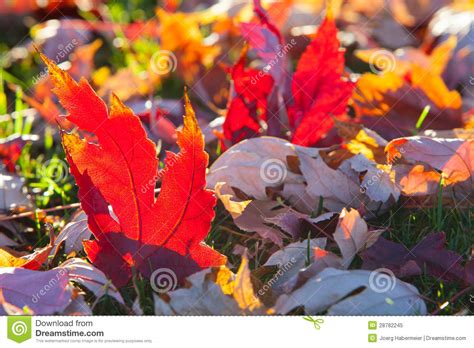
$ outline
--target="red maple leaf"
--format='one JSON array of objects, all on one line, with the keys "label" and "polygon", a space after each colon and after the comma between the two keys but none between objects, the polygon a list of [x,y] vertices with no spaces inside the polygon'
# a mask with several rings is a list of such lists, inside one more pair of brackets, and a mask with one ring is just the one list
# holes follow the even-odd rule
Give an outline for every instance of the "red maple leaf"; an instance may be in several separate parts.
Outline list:
[{"label": "red maple leaf", "polygon": [[273,88],[274,82],[273,78],[269,75],[257,69],[245,68],[247,51],[246,47],[243,51],[239,60],[232,68],[230,72],[233,81],[234,95],[230,103],[223,127],[224,137],[233,144],[245,139],[261,135],[262,132],[261,121],[266,121],[268,117],[267,112],[268,98]]},{"label": "red maple leaf", "polygon": [[332,116],[339,116],[345,113],[348,102],[355,84],[342,77],[344,70],[344,51],[340,49],[340,43],[337,37],[337,29],[332,16],[329,12],[319,29],[315,38],[309,45],[299,60],[296,71],[292,80],[292,102],[288,109],[290,127],[295,129],[292,138],[292,142],[299,145],[309,146],[317,144],[334,126]]},{"label": "red maple leaf", "polygon": [[[204,139],[187,96],[183,130],[178,135],[179,154],[167,153],[166,167],[158,174],[158,163],[155,145],[148,139],[138,117],[113,94],[111,98],[110,111],[84,78],[78,84],[65,72],[60,69],[42,54],[55,87],[54,91],[68,114],[67,119],[84,132],[96,135],[97,143],[89,143],[75,134],[63,133],[62,138],[70,169],[76,180],[82,207],[88,216],[89,226],[96,239],[83,244],[89,259],[112,279],[115,285],[122,286],[128,282],[134,269],[146,276],[161,268],[170,268],[181,282],[187,276],[203,268],[225,264],[227,258],[203,243],[214,217],[216,199],[211,191],[205,189],[205,172],[208,162],[208,155],[204,150]],[[161,192],[156,199],[154,191],[158,178],[162,180]]]}]

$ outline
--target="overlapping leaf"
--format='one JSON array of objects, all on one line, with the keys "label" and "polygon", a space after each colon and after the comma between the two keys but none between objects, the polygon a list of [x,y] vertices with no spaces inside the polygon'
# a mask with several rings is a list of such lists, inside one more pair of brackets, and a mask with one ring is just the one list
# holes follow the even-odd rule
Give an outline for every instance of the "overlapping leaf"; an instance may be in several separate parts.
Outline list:
[{"label": "overlapping leaf", "polygon": [[293,104],[289,107],[289,116],[290,126],[294,128],[292,140],[295,144],[307,146],[316,144],[327,135],[334,125],[332,117],[344,114],[353,89],[353,83],[342,77],[344,69],[344,53],[337,38],[337,30],[333,16],[329,13],[320,27],[316,37],[310,44],[299,60],[297,68],[292,81]]}]

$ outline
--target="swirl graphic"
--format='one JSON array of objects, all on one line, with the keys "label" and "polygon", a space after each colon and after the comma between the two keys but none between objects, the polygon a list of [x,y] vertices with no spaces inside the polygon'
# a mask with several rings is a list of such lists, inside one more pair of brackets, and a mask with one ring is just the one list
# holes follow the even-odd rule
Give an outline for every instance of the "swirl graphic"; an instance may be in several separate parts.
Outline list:
[{"label": "swirl graphic", "polygon": [[60,182],[64,180],[68,177],[69,173],[68,166],[66,162],[59,159],[54,158],[47,161],[43,164],[40,172],[43,176],[48,178],[56,182]]},{"label": "swirl graphic", "polygon": [[261,164],[260,171],[260,176],[265,183],[272,184],[278,184],[284,181],[287,175],[287,168],[284,162],[278,159],[268,159]]},{"label": "swirl graphic", "polygon": [[390,291],[394,289],[396,284],[396,278],[393,272],[389,269],[384,268],[380,268],[371,272],[369,279],[369,286],[373,291],[378,293],[382,293]]},{"label": "swirl graphic", "polygon": [[155,52],[151,58],[150,62],[151,68],[154,73],[158,75],[165,75],[176,70],[178,63],[177,59],[173,52],[166,50],[161,50],[156,52]]},{"label": "swirl graphic", "polygon": [[28,331],[28,329],[27,324],[21,321],[18,321],[12,324],[11,331],[12,333],[17,336],[21,336],[27,333]]},{"label": "swirl graphic", "polygon": [[369,58],[369,62],[370,70],[375,73],[380,73],[384,74],[394,71],[396,66],[396,60],[394,55],[390,52],[386,50],[376,50]]},{"label": "swirl graphic", "polygon": [[175,273],[171,269],[165,268],[159,268],[152,273],[150,277],[150,283],[153,290],[158,293],[165,293],[171,291],[175,289],[177,285],[177,277]]}]

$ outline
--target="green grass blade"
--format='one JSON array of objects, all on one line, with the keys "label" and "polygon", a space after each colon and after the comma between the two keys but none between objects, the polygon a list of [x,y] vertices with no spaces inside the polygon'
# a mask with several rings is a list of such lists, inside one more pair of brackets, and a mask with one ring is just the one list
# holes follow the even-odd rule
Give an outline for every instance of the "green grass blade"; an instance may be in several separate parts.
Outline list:
[{"label": "green grass blade", "polygon": [[18,86],[16,90],[16,94],[15,105],[16,116],[14,126],[14,133],[23,134],[23,104],[22,100],[23,96],[23,92],[22,88]]},{"label": "green grass blade", "polygon": [[428,115],[430,110],[430,106],[428,104],[423,110],[418,120],[417,121],[416,126],[416,130],[419,130],[421,127],[424,121]]},{"label": "green grass blade", "polygon": [[6,95],[4,91],[3,78],[3,69],[0,69],[0,115],[8,114],[7,113],[7,99]]}]

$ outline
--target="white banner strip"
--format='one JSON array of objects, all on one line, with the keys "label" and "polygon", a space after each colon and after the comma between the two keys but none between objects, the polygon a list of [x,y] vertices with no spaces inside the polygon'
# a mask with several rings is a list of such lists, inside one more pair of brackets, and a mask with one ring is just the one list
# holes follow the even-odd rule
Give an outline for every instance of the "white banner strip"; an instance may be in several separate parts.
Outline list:
[{"label": "white banner strip", "polygon": [[305,317],[131,317],[119,316],[104,317],[57,317],[0,317],[0,347],[27,347],[59,347],[65,344],[69,347],[112,347],[130,345],[134,347],[184,347],[200,346],[225,348],[264,347],[321,347],[321,344],[331,344],[331,347],[339,347],[344,344],[356,347],[474,347],[474,317]]}]

